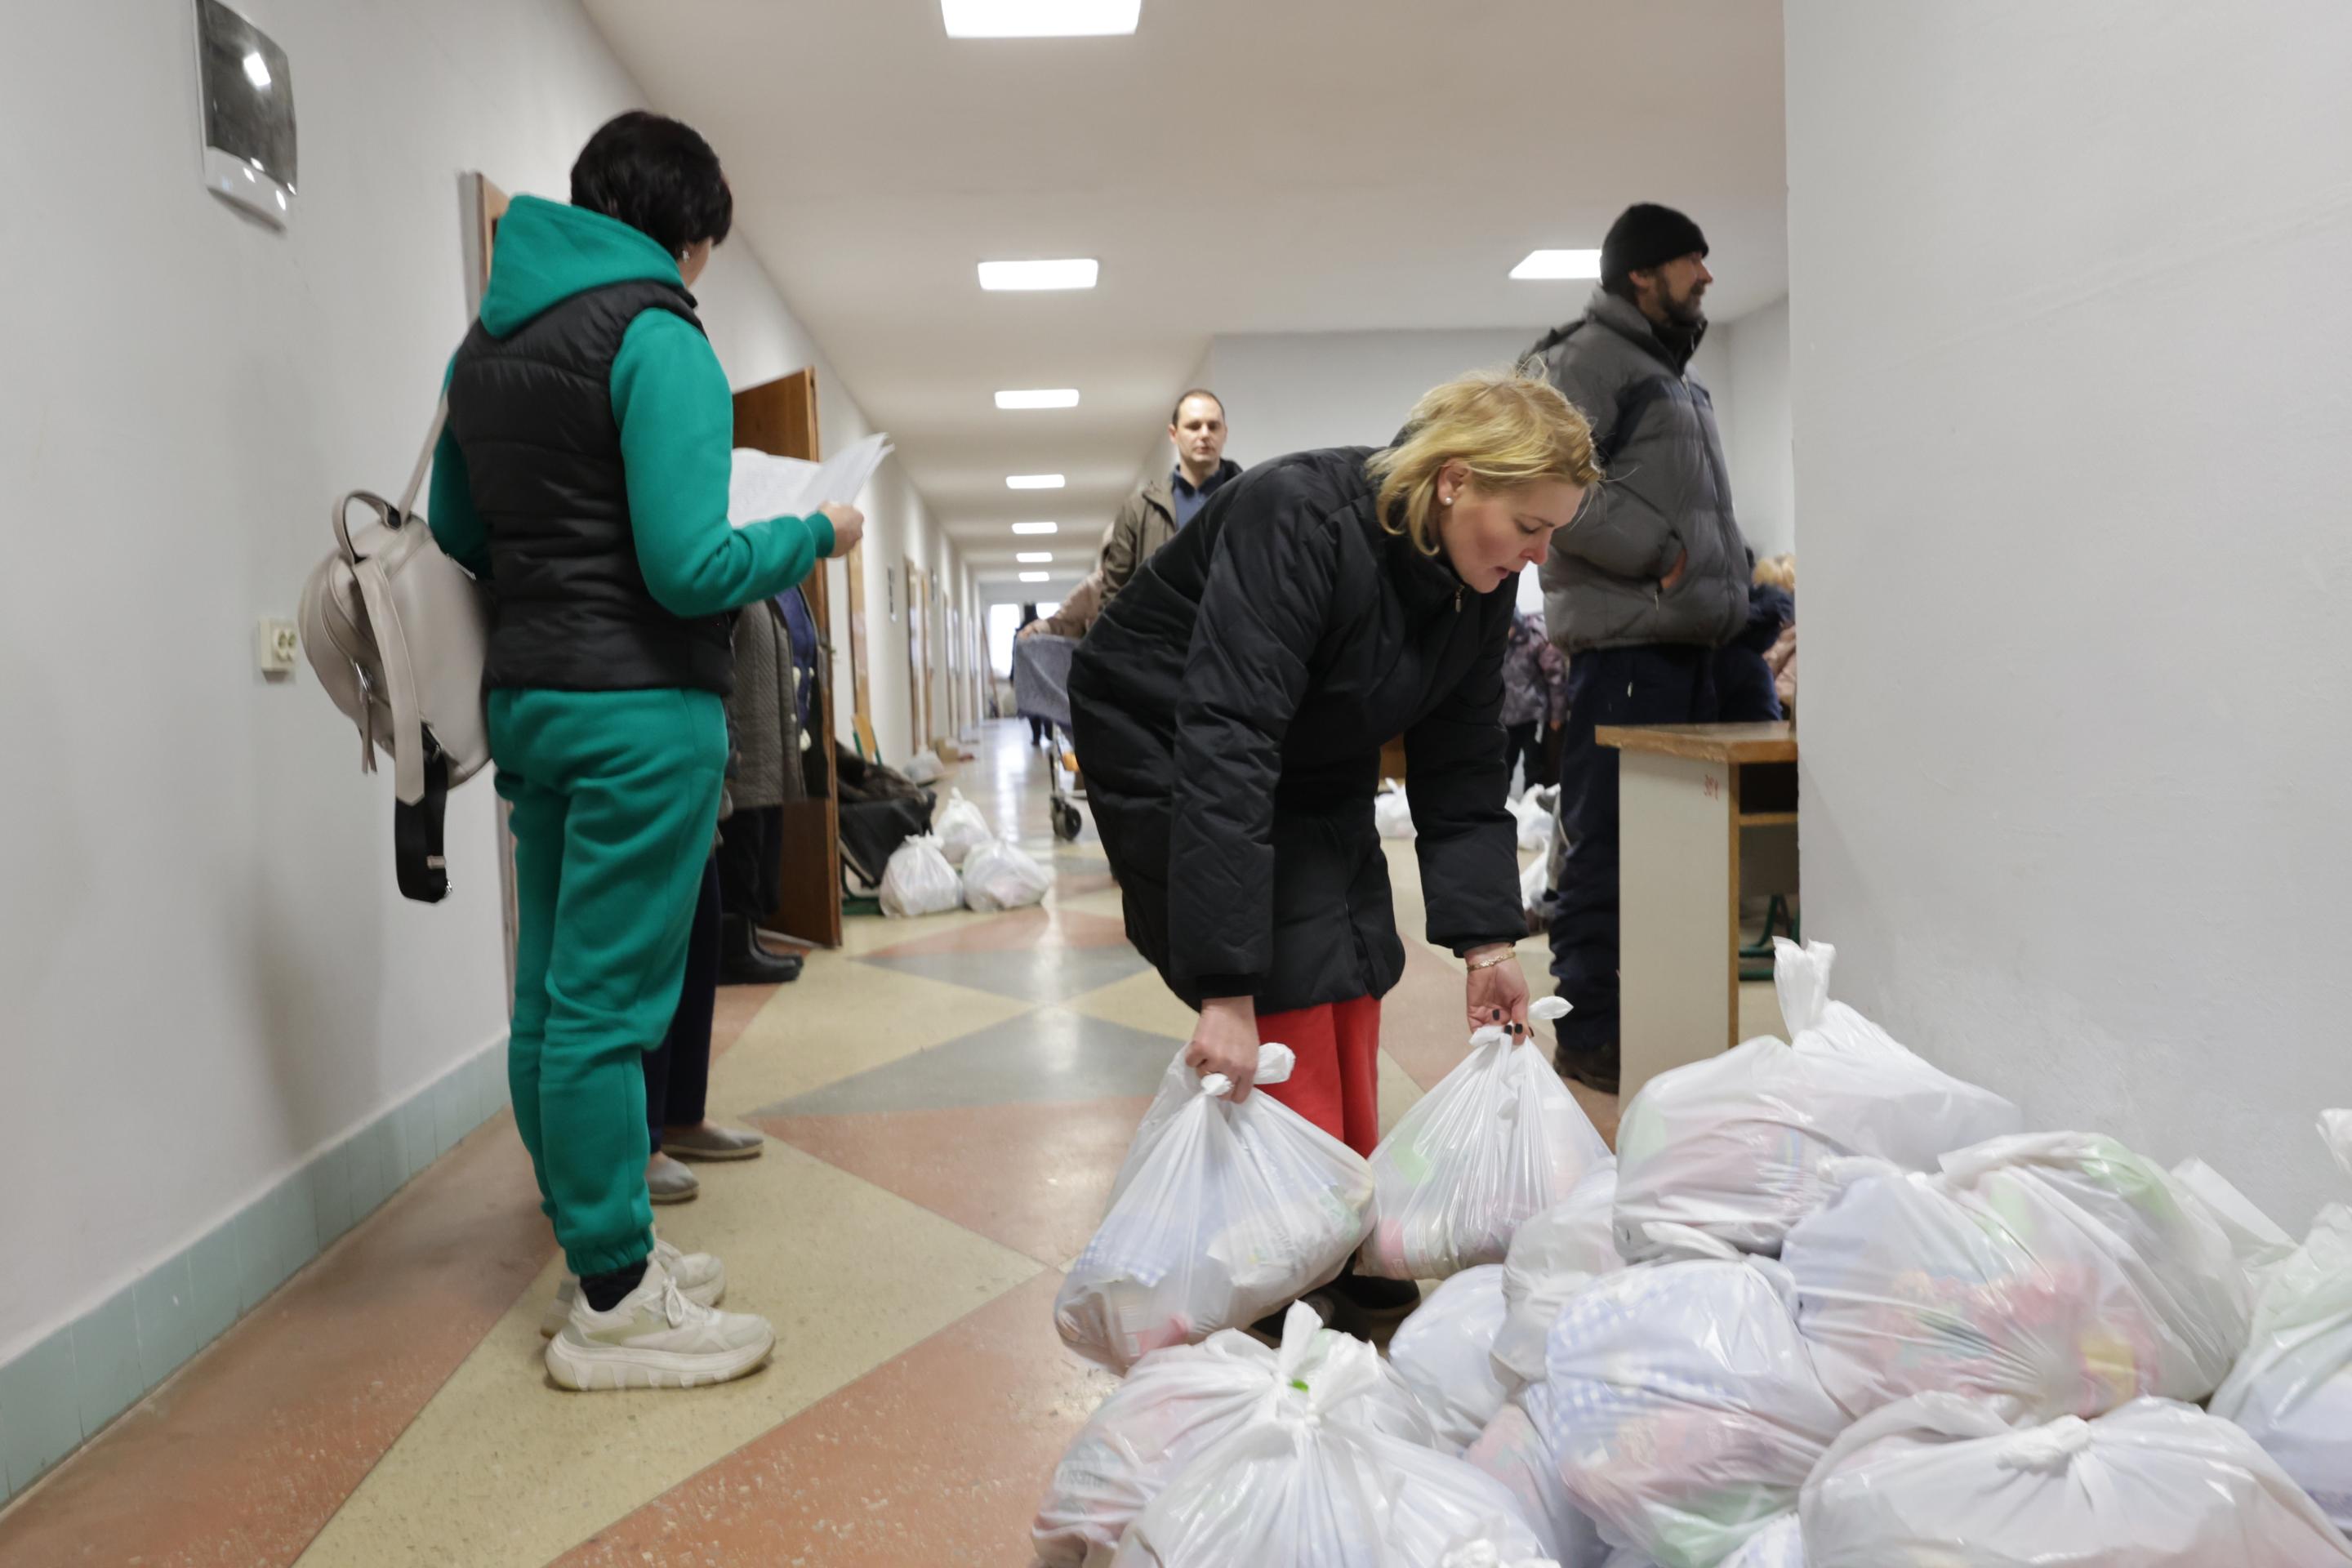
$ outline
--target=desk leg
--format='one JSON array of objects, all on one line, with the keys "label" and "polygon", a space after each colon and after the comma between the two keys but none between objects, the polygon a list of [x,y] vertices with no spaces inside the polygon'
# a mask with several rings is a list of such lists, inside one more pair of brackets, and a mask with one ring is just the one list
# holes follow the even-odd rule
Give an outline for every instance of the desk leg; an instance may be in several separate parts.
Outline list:
[{"label": "desk leg", "polygon": [[1736,889],[1738,885],[1736,774],[1726,765],[1644,752],[1621,752],[1621,1034],[1623,1096],[1629,1100],[1652,1076],[1723,1052],[1736,1030],[1737,973]]}]

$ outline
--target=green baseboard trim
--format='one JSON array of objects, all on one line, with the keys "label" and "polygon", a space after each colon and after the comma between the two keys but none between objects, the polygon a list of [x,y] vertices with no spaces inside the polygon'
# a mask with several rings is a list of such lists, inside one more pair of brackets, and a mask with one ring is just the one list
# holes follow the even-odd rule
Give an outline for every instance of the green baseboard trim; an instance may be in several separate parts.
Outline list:
[{"label": "green baseboard trim", "polygon": [[0,1500],[16,1498],[164,1381],[465,1136],[508,1107],[505,1040],[501,1037],[331,1145],[149,1271],[0,1364]]}]

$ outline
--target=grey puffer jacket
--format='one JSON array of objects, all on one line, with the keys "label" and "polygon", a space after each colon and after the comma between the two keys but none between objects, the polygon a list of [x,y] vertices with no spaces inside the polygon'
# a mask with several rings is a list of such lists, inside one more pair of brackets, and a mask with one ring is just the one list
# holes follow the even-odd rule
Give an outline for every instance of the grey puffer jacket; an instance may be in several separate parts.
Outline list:
[{"label": "grey puffer jacket", "polygon": [[[1734,516],[1726,464],[1709,394],[1685,373],[1686,356],[1670,349],[1634,304],[1596,288],[1585,317],[1539,342],[1522,363],[1528,374],[1549,379],[1591,421],[1598,458],[1608,475],[1572,525],[1555,533],[1541,574],[1549,637],[1564,652],[1654,643],[1723,647],[1744,628],[1748,613],[1750,554]],[[1687,572],[1672,590],[1660,584],[1686,549]]]}]

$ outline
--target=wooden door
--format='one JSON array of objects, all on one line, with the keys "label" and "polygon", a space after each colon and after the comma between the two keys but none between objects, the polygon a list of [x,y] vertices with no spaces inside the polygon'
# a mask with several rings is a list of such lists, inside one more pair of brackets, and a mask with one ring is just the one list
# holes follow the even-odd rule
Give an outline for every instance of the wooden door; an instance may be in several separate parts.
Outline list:
[{"label": "wooden door", "polygon": [[[782,806],[780,904],[761,923],[790,936],[832,947],[842,943],[842,876],[839,847],[837,777],[834,761],[835,682],[832,615],[825,571],[821,562],[801,586],[819,637],[819,670],[807,728],[812,746],[802,754],[808,797]],[[816,461],[821,452],[814,374],[805,370],[734,395],[734,445],[782,456]],[[856,554],[849,556],[855,584]]]},{"label": "wooden door", "polygon": [[878,760],[874,739],[868,680],[870,659],[866,586],[862,549],[848,555],[845,563],[849,626],[853,732],[858,737],[860,754],[870,760]]},{"label": "wooden door", "polygon": [[909,720],[913,751],[921,752],[931,739],[926,699],[927,629],[929,605],[923,573],[910,558],[904,561],[904,584],[907,614],[906,629],[908,665]]}]

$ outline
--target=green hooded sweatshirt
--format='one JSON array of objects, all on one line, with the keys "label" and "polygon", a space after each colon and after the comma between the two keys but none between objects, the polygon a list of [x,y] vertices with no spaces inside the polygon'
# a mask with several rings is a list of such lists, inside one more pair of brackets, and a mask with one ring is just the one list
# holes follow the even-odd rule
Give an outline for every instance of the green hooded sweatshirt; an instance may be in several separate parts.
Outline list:
[{"label": "green hooded sweatshirt", "polygon": [[[822,514],[778,517],[735,529],[728,520],[733,426],[731,395],[723,369],[704,334],[669,310],[647,310],[629,325],[612,369],[610,393],[620,440],[635,554],[648,588],[659,605],[679,617],[703,616],[740,607],[792,588],[835,548],[832,522]],[[494,337],[507,337],[549,308],[586,290],[633,279],[682,283],[677,262],[645,233],[602,214],[535,197],[517,197],[499,226],[480,321]],[[436,447],[429,500],[430,527],[442,550],[478,578],[491,578],[488,529],[473,504],[466,460],[454,435],[445,430]]]}]

